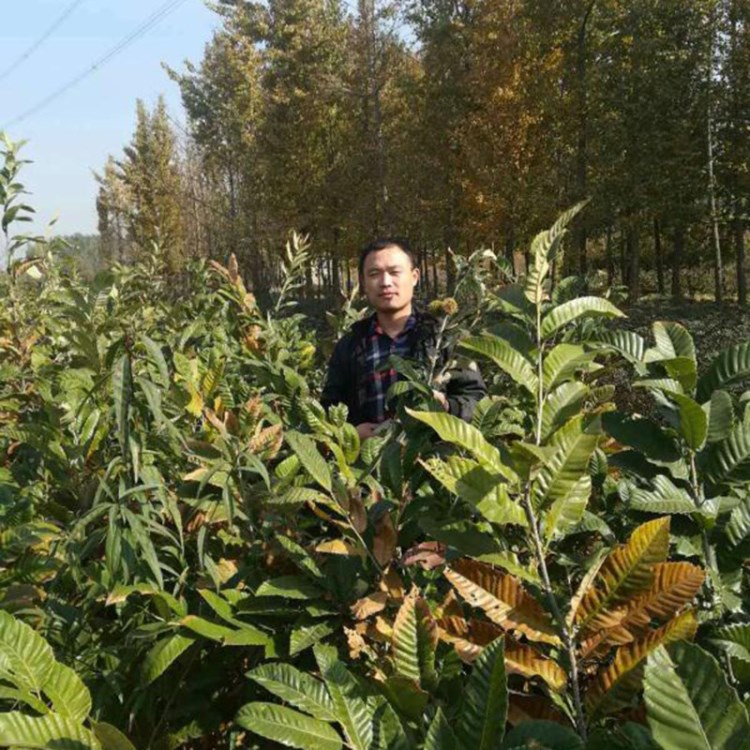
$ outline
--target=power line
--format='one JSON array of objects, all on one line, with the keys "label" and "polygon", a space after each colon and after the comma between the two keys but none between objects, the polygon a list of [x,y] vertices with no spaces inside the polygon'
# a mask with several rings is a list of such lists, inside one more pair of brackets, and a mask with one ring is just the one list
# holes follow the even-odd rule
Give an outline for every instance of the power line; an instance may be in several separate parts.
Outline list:
[{"label": "power line", "polygon": [[37,51],[67,19],[84,0],[74,0],[42,35],[14,61],[0,73],[0,82],[6,78]]},{"label": "power line", "polygon": [[7,123],[2,129],[7,129],[35,114],[63,95],[106,64],[158,24],[162,20],[180,6],[187,0],[168,0],[136,29],[125,37],[104,55],[65,84]]}]

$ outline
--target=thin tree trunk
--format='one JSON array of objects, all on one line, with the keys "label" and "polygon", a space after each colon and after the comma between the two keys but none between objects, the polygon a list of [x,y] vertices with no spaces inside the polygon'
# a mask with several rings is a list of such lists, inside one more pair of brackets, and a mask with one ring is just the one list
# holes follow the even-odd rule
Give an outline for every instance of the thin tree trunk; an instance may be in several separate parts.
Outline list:
[{"label": "thin tree trunk", "polygon": [[674,229],[672,260],[671,265],[671,295],[678,299],[682,297],[681,272],[684,255],[684,241],[685,237],[684,226],[679,222]]},{"label": "thin tree trunk", "polygon": [[430,281],[428,271],[428,254],[423,242],[419,245],[424,248],[419,254],[420,283],[422,287],[422,293],[425,298],[429,298],[429,289]]},{"label": "thin tree trunk", "polygon": [[653,222],[654,236],[654,242],[657,282],[657,290],[659,295],[665,295],[664,267],[660,227],[659,220],[655,217]]},{"label": "thin tree trunk", "polygon": [[610,288],[614,285],[615,270],[612,246],[612,226],[610,223],[607,227],[605,246],[606,269],[607,275],[607,284]]},{"label": "thin tree trunk", "polygon": [[640,297],[641,292],[640,283],[640,241],[638,229],[633,226],[628,232],[628,275],[629,299],[631,303],[636,302]]},{"label": "thin tree trunk", "polygon": [[433,248],[432,255],[433,286],[433,294],[435,297],[439,296],[439,284],[437,256],[437,252],[435,248]]},{"label": "thin tree trunk", "polygon": [[[582,200],[586,198],[587,184],[587,153],[588,131],[587,65],[586,44],[586,35],[587,25],[595,4],[597,0],[590,0],[578,31],[577,40],[576,75],[577,79],[579,123],[576,162],[576,184],[577,200]],[[578,252],[579,272],[582,277],[588,273],[587,243],[587,229],[584,216],[577,219],[576,242]]]},{"label": "thin tree trunk", "polygon": [[747,282],[745,266],[745,259],[746,255],[745,246],[745,230],[744,223],[740,215],[735,214],[733,226],[736,262],[737,300],[738,304],[742,306],[747,306]]},{"label": "thin tree trunk", "polygon": [[707,151],[709,183],[708,187],[712,229],[712,235],[714,247],[714,293],[716,302],[723,302],[724,273],[716,198],[716,184],[714,166],[713,124],[712,90],[711,81],[714,65],[714,33],[712,27],[709,48],[707,110]]},{"label": "thin tree trunk", "polygon": [[629,249],[628,231],[620,231],[620,252],[619,263],[620,267],[621,283],[627,287],[629,284],[629,278],[627,260]]}]

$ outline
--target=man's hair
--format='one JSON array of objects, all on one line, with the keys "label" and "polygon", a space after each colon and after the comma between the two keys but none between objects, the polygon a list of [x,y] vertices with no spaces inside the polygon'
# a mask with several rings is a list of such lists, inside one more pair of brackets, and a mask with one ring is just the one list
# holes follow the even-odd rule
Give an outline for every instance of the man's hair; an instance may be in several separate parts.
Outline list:
[{"label": "man's hair", "polygon": [[418,258],[407,239],[399,237],[381,237],[367,244],[360,252],[358,264],[359,275],[363,275],[365,260],[369,254],[391,247],[396,247],[402,250],[409,257],[412,268],[418,267]]}]

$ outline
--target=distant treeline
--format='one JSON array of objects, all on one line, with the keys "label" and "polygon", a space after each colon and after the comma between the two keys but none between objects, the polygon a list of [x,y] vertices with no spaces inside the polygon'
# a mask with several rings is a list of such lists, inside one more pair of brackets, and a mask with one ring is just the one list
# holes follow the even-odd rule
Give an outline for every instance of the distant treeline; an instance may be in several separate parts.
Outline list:
[{"label": "distant treeline", "polygon": [[333,0],[272,0],[262,3],[223,0],[216,5],[222,19],[200,62],[168,73],[180,87],[187,116],[185,127],[170,118],[162,102],[150,111],[140,102],[135,135],[120,157],[110,159],[100,175],[99,212],[104,257],[126,260],[154,241],[164,246],[175,269],[189,256],[225,257],[235,251],[256,287],[272,282],[285,234],[293,228],[311,235],[319,265],[309,279],[337,289],[352,280],[355,251],[372,236],[393,233],[411,238],[435,284],[450,284],[450,267],[444,264],[446,247],[464,254],[484,244],[510,256],[566,207],[589,195],[593,200],[569,235],[562,272],[605,272],[611,283],[626,283],[635,299],[645,290],[680,295],[687,291],[687,269],[713,270],[711,287],[718,298],[730,293],[746,303],[745,247],[750,185],[750,0],[359,0],[355,8]]}]

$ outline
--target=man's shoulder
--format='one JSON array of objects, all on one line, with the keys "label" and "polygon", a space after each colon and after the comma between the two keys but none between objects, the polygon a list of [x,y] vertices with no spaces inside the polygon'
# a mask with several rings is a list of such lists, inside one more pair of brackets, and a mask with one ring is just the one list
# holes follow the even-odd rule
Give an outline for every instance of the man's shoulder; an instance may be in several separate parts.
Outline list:
[{"label": "man's shoulder", "polygon": [[429,338],[433,337],[437,334],[437,330],[439,326],[439,321],[432,315],[428,312],[423,310],[416,310],[416,317],[415,330],[420,338]]},{"label": "man's shoulder", "polygon": [[338,340],[335,345],[335,350],[342,352],[349,350],[356,342],[366,337],[368,331],[373,317],[372,314],[354,322]]},{"label": "man's shoulder", "polygon": [[361,318],[353,323],[339,341],[349,340],[348,341],[356,340],[366,336],[370,330],[372,323],[375,318],[375,313],[372,313]]}]

